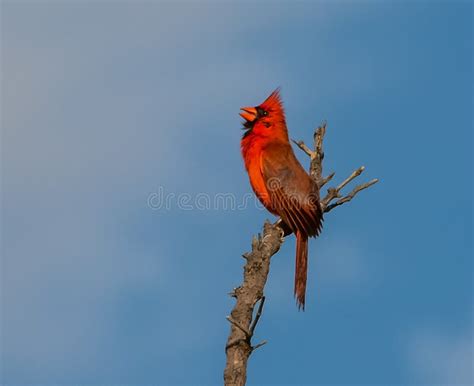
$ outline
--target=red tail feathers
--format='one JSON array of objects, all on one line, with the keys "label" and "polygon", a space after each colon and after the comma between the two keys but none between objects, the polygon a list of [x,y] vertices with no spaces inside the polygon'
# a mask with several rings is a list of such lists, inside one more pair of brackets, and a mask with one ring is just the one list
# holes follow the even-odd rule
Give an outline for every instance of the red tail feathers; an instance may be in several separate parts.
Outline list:
[{"label": "red tail feathers", "polygon": [[305,297],[307,277],[308,249],[308,238],[305,234],[304,236],[300,231],[296,231],[296,258],[295,281],[294,292],[297,302],[298,308],[304,310],[305,306]]}]

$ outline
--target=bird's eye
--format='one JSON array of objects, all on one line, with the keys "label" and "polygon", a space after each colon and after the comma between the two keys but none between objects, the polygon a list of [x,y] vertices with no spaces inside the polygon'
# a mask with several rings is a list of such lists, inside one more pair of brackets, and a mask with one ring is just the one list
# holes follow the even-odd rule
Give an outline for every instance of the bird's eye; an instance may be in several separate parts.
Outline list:
[{"label": "bird's eye", "polygon": [[263,116],[267,116],[268,114],[269,113],[260,107],[257,107],[257,109],[256,107],[257,113],[259,117]]}]

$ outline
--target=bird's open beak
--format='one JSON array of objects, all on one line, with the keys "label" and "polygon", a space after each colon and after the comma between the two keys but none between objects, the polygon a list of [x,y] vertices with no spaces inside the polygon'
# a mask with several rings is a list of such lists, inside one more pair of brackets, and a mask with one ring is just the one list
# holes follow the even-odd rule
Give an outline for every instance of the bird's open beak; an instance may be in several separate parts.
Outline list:
[{"label": "bird's open beak", "polygon": [[257,112],[256,108],[252,107],[245,107],[240,109],[243,111],[240,114],[240,116],[249,122],[253,122],[256,118],[257,116]]}]

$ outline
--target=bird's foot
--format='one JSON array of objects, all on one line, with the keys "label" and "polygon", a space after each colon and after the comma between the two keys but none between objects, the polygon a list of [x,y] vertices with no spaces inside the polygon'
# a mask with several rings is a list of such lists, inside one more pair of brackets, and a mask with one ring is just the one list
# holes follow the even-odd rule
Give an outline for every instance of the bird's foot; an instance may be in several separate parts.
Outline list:
[{"label": "bird's foot", "polygon": [[282,243],[284,242],[284,238],[286,234],[284,229],[283,228],[284,224],[285,225],[281,218],[279,218],[275,223],[274,225],[277,227],[280,232],[279,238],[280,236],[280,242]]}]

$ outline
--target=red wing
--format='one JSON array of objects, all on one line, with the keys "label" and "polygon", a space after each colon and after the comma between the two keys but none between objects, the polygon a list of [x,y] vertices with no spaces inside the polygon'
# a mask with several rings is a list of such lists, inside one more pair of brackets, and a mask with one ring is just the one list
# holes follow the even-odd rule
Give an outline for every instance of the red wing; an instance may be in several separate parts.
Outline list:
[{"label": "red wing", "polygon": [[283,220],[290,228],[294,232],[299,231],[303,234],[309,236],[314,236],[318,234],[321,228],[322,214],[319,202],[319,191],[315,183],[302,167],[296,158],[289,144],[274,144],[269,146],[262,152],[261,165],[261,171],[265,181],[273,210],[281,216]]}]

